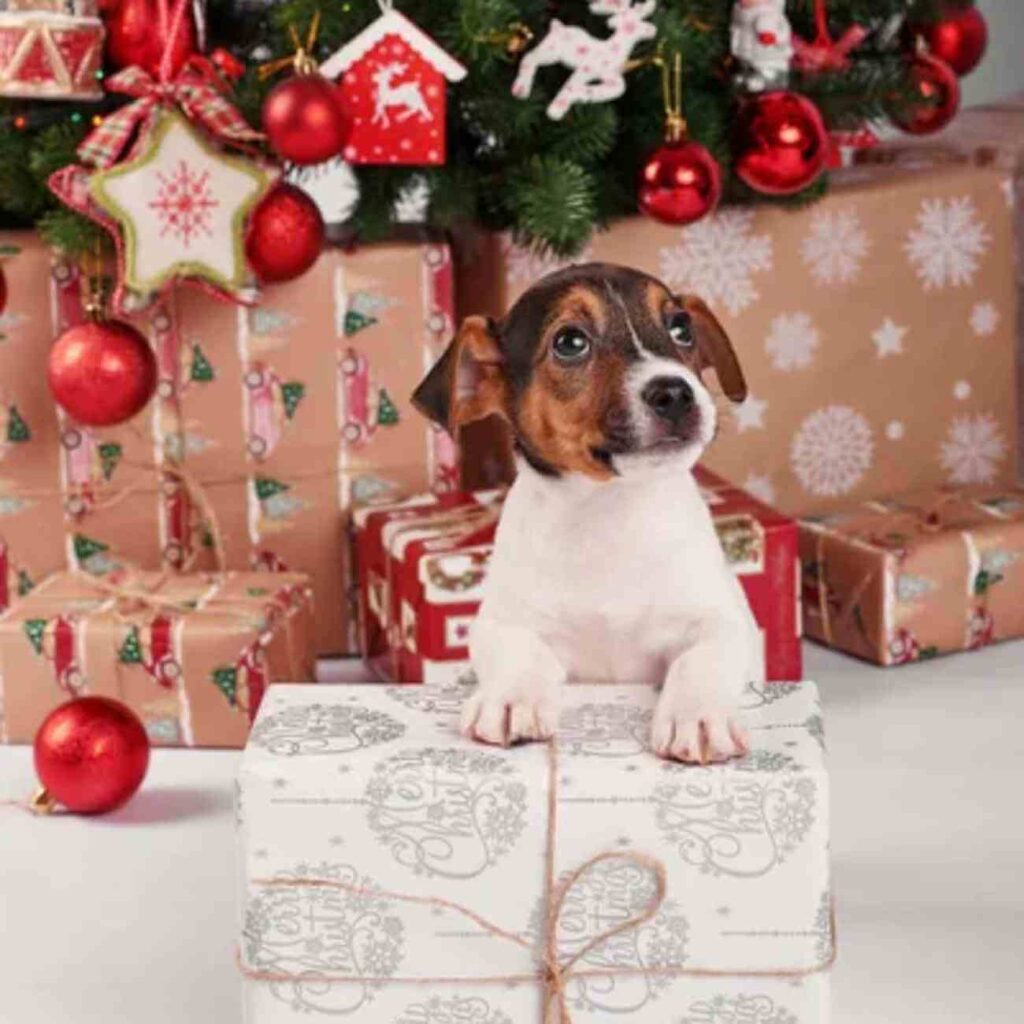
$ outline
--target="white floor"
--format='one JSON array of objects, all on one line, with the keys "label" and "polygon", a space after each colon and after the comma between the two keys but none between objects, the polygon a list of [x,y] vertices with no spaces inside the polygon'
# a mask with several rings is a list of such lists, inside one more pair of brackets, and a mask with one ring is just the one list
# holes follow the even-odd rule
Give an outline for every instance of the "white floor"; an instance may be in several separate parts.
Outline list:
[{"label": "white floor", "polygon": [[[810,646],[806,675],[818,680],[826,700],[834,810],[834,853],[841,951],[834,981],[833,1024],[1020,1024],[1024,1016],[1024,642],[901,669],[878,670]],[[233,954],[236,882],[233,855],[232,779],[237,753],[159,750],[143,792],[123,811],[103,819],[37,818],[0,807],[0,1024],[236,1024],[240,1018]],[[0,798],[23,795],[33,787],[29,749],[0,747]]]}]

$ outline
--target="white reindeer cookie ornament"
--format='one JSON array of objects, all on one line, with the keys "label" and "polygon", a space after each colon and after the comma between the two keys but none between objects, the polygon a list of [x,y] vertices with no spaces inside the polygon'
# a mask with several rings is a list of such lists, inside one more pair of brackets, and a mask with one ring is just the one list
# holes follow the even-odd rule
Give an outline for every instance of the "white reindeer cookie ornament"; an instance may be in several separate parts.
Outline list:
[{"label": "white reindeer cookie ornament", "polygon": [[785,10],[785,0],[736,0],[732,11],[730,48],[733,56],[740,66],[739,80],[750,91],[760,91],[785,84],[793,54],[792,32]]},{"label": "white reindeer cookie ornament", "polygon": [[624,93],[626,86],[624,74],[633,49],[641,42],[656,37],[657,29],[648,20],[656,9],[657,0],[647,0],[634,4],[629,0],[590,0],[589,9],[594,14],[606,17],[612,33],[608,38],[595,38],[581,28],[552,19],[547,34],[522,60],[512,90],[514,97],[525,99],[530,95],[538,68],[559,63],[572,71],[570,76],[547,108],[548,117],[559,121],[576,102],[597,103],[616,99]]}]

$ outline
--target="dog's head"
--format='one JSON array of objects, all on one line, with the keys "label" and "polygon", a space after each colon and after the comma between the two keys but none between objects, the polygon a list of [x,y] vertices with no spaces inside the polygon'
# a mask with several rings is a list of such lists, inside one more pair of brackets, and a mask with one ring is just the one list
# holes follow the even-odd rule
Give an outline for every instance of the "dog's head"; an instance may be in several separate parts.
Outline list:
[{"label": "dog's head", "polygon": [[725,394],[736,403],[747,397],[744,376],[727,335],[707,306],[697,297],[676,295],[654,278],[630,268],[595,263],[575,266],[547,276],[524,293],[501,322],[471,316],[413,396],[417,408],[455,434],[461,425],[496,414],[509,421],[522,455],[539,471],[553,476],[575,471],[604,480],[637,464],[674,457],[692,465],[715,434],[716,407],[700,375],[712,367]]}]

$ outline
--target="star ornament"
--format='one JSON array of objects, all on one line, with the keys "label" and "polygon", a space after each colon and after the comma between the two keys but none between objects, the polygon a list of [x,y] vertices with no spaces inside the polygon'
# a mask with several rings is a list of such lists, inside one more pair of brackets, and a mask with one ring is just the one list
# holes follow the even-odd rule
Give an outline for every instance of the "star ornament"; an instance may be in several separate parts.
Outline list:
[{"label": "star ornament", "polygon": [[112,225],[118,252],[120,289],[125,307],[139,309],[181,278],[192,280],[223,296],[242,302],[253,302],[257,295],[244,255],[244,232],[248,215],[272,183],[273,175],[249,160],[225,153],[175,111],[162,112],[140,152],[114,167],[94,172],[89,181],[89,197]]}]

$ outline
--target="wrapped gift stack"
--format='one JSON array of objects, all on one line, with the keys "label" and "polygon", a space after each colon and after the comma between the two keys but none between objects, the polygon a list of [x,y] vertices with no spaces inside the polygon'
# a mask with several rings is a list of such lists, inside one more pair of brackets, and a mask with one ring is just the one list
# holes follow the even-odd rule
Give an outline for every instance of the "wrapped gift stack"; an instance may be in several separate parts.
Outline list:
[{"label": "wrapped gift stack", "polygon": [[690,767],[660,762],[646,747],[655,693],[645,687],[581,685],[567,688],[556,740],[511,749],[485,748],[457,736],[462,686],[271,688],[256,721],[240,769],[237,798],[243,901],[239,952],[247,1022],[270,1024],[338,1018],[360,1022],[479,1021],[488,1024],[590,1024],[614,1019],[644,1024],[672,1021],[793,1021],[828,1024],[828,970],[834,954],[828,839],[829,800],[820,710],[813,683],[753,687],[743,700],[754,747],[749,759],[728,765]]}]

